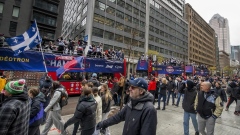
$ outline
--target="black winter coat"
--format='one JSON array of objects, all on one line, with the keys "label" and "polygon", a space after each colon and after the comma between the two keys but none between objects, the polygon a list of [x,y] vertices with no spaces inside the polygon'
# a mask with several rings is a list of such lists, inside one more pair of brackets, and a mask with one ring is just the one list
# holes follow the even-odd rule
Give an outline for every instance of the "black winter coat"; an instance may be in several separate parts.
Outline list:
[{"label": "black winter coat", "polygon": [[197,93],[197,91],[195,87],[193,89],[189,90],[186,88],[182,91],[185,91],[180,93],[184,93],[184,97],[183,101],[182,106],[185,112],[192,113],[196,113],[196,112],[194,108],[194,103]]},{"label": "black winter coat", "polygon": [[166,95],[167,89],[167,84],[162,83],[160,86],[160,90],[161,89],[159,93],[159,94]]},{"label": "black winter coat", "polygon": [[106,120],[99,123],[100,126],[101,124],[101,128],[105,128],[112,125],[117,124],[122,121],[126,121],[125,122],[122,134],[125,135],[156,135],[157,117],[157,113],[155,107],[154,107],[152,102],[154,98],[153,97],[149,92],[146,92],[140,99],[136,99],[136,100],[131,99],[123,109],[115,115],[111,117]]},{"label": "black winter coat", "polygon": [[227,97],[225,91],[226,90],[224,90],[221,88],[219,88],[215,87],[215,91],[220,97],[223,102],[227,102]]},{"label": "black winter coat", "polygon": [[170,91],[174,91],[174,90],[176,87],[175,83],[173,81],[169,81],[167,84],[167,90]]},{"label": "black winter coat", "polygon": [[[30,114],[30,121],[35,117],[35,119],[33,123],[29,125],[31,126],[30,127],[38,126],[42,123],[43,119],[43,112],[44,114],[43,106],[44,102],[46,102],[44,94],[40,92],[39,95],[38,95],[32,99]],[[37,118],[36,116],[37,114],[38,116]]]},{"label": "black winter coat", "polygon": [[89,97],[83,96],[81,96],[76,108],[76,110],[73,117],[68,120],[65,124],[64,127],[68,127],[68,126],[77,122],[80,122],[80,127],[81,125],[82,130],[87,130],[95,127],[96,123],[96,113],[97,103],[93,97],[94,96],[87,96]]}]

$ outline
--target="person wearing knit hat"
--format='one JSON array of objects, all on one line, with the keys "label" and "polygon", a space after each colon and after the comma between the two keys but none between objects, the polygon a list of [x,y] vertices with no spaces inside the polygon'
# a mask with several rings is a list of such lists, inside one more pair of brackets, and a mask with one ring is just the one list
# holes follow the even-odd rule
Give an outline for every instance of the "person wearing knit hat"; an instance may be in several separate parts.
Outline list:
[{"label": "person wearing knit hat", "polygon": [[7,83],[2,91],[7,98],[2,102],[0,109],[0,135],[12,134],[13,135],[17,134],[22,135],[27,135],[28,133],[29,122],[30,116],[30,100],[27,94],[23,89],[25,84],[25,80],[21,79],[16,81],[11,81]]},{"label": "person wearing knit hat", "polygon": [[23,93],[23,89],[25,84],[25,80],[23,79],[21,79],[17,81],[11,81],[6,84],[4,88],[4,90],[8,92],[10,94],[15,95],[13,94],[18,94]]}]

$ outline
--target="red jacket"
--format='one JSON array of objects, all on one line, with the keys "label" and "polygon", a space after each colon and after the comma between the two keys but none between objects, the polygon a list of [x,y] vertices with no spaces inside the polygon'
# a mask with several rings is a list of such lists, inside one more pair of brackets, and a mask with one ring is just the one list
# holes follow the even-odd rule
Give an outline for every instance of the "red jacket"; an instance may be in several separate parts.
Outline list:
[{"label": "red jacket", "polygon": [[149,83],[148,88],[149,91],[156,90],[156,81],[155,80],[151,80]]}]

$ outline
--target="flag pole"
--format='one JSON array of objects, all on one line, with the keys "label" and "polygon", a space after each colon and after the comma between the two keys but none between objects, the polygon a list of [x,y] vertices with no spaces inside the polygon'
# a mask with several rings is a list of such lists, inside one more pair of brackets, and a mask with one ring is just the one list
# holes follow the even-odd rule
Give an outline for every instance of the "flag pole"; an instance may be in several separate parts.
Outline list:
[{"label": "flag pole", "polygon": [[[40,48],[43,60],[44,68],[45,68],[45,72],[48,73],[45,60],[42,47],[41,42],[40,43]],[[40,39],[41,41],[40,36],[37,24],[36,19],[34,20],[35,22],[38,33],[38,39],[40,42]]]}]

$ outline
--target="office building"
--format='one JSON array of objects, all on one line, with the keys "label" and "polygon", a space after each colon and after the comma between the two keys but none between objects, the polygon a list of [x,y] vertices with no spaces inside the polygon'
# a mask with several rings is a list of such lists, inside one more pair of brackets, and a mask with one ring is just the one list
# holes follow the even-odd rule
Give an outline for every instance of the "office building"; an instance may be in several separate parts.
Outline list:
[{"label": "office building", "polygon": [[214,29],[218,36],[218,43],[219,49],[220,51],[224,51],[230,55],[231,51],[229,29],[228,19],[223,17],[218,14],[216,14],[210,19],[209,24],[213,29]]},{"label": "office building", "polygon": [[194,9],[188,2],[185,6],[185,17],[188,23],[188,57],[189,63],[193,63],[196,65],[202,64],[206,65],[210,67],[216,67],[217,65],[217,61],[216,63],[217,58],[216,51],[216,38],[214,29],[210,27],[210,26]]},{"label": "office building", "polygon": [[5,35],[3,36],[7,37],[11,37],[23,34],[30,26],[32,22],[36,19],[40,33],[40,34],[43,39],[50,40],[55,40],[59,35],[60,37],[61,33],[63,17],[64,6],[65,0],[0,0],[0,33]]},{"label": "office building", "polygon": [[[184,0],[107,0],[66,0],[64,15],[64,19],[62,35],[66,39],[87,39],[88,43],[97,45],[101,42],[104,46],[104,50],[112,48],[116,50],[124,50],[125,56],[130,55],[136,58],[143,53],[147,53],[148,49],[157,51],[165,58],[169,58],[174,57],[183,60],[187,60],[188,42],[188,25],[184,18]],[[137,58],[135,62],[133,59],[133,63],[136,63]]]},{"label": "office building", "polygon": [[235,45],[237,46],[231,46],[231,59],[235,60],[240,61],[240,45]]}]

